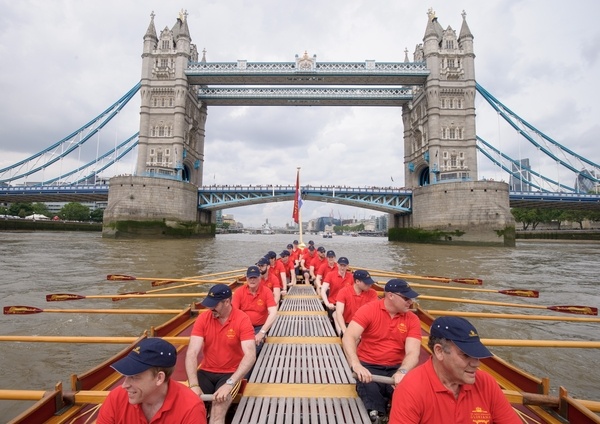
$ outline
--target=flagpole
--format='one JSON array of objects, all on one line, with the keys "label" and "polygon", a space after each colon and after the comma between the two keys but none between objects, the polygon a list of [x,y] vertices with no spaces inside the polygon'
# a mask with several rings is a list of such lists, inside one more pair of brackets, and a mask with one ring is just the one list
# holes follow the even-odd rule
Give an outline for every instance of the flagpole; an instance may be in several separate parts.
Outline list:
[{"label": "flagpole", "polygon": [[[302,223],[301,207],[298,210],[298,218],[299,224],[298,222],[299,228],[299,245],[302,245],[303,243]],[[297,176],[299,182],[299,179],[300,167],[297,167],[297,171],[298,175]]]}]

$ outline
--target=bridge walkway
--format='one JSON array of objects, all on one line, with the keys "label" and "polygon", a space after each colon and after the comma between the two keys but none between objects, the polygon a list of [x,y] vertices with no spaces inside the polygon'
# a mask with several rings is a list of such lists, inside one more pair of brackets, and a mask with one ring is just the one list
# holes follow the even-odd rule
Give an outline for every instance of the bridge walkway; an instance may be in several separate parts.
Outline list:
[{"label": "bridge walkway", "polygon": [[258,357],[233,419],[233,423],[245,424],[288,423],[371,423],[367,411],[355,390],[355,381],[342,349],[341,340],[337,335],[313,287],[304,283],[291,287],[281,304],[277,318]]}]

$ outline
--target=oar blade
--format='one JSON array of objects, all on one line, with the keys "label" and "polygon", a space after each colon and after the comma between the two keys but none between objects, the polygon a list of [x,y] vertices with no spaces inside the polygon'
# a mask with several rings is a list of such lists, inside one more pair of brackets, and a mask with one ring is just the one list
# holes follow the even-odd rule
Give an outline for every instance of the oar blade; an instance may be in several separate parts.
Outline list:
[{"label": "oar blade", "polygon": [[3,309],[3,314],[7,315],[12,314],[34,314],[43,312],[43,309],[38,308],[29,306],[5,306]]},{"label": "oar blade", "polygon": [[523,297],[535,298],[539,298],[539,292],[535,290],[512,289],[507,289],[509,290],[499,290],[498,293],[505,294],[505,295]]},{"label": "oar blade", "polygon": [[[155,280],[157,281],[152,281],[151,285],[154,287],[159,286],[175,283],[177,281],[165,280]],[[192,280],[191,282],[193,282]]]},{"label": "oar blade", "polygon": [[457,278],[450,280],[453,282],[464,284],[475,285],[481,285],[483,284],[483,280],[479,278]]},{"label": "oar blade", "polygon": [[[147,292],[129,292],[125,293],[119,293],[119,295],[140,295],[147,294]],[[127,299],[129,298],[114,297],[113,296],[112,301],[118,301]]]},{"label": "oar blade", "polygon": [[48,294],[50,295],[46,295],[46,301],[50,302],[51,301],[62,301],[77,300],[84,299],[87,297],[75,294]]},{"label": "oar blade", "polygon": [[125,281],[136,280],[136,277],[127,275],[119,274],[110,274],[108,275],[107,276],[107,280],[112,281]]},{"label": "oar blade", "polygon": [[558,312],[575,314],[584,315],[598,315],[598,308],[594,307],[586,306],[563,305],[561,306],[551,306],[547,307],[547,309]]}]

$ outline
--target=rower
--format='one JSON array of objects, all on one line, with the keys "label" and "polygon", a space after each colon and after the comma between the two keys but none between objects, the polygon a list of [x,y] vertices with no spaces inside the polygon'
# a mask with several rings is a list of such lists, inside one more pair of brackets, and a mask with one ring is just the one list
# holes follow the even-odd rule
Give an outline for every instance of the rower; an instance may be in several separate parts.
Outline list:
[{"label": "rower", "polygon": [[[186,356],[185,366],[190,388],[198,395],[205,393],[214,395],[210,415],[210,424],[224,424],[227,411],[240,388],[242,380],[255,363],[256,354],[254,329],[247,314],[232,305],[232,291],[226,284],[215,284],[209,291],[201,304],[212,312],[200,314],[196,320],[193,327]],[[202,367],[198,370],[198,357],[202,354]]]},{"label": "rower", "polygon": [[164,423],[206,424],[206,410],[204,404],[196,394],[184,385],[170,378],[175,368],[177,357],[177,350],[172,344],[160,338],[149,338],[141,340],[127,355],[110,366],[125,377],[122,384],[110,392],[100,409],[97,424],[119,424],[153,422],[158,424]]},{"label": "rower", "polygon": [[376,302],[370,302],[360,308],[354,315],[344,334],[342,341],[347,360],[357,377],[357,392],[365,405],[373,422],[378,421],[387,414],[387,407],[393,393],[393,387],[388,384],[373,382],[373,375],[393,377],[395,385],[399,383],[411,369],[418,364],[421,345],[421,330],[420,321],[416,314],[409,310],[418,293],[412,290],[406,281],[399,279],[390,279],[385,286],[384,298]]},{"label": "rower", "polygon": [[432,353],[430,359],[407,374],[394,391],[389,423],[403,423],[488,422],[508,424],[521,424],[522,422],[506,398],[496,380],[483,370],[479,370],[480,360],[494,355],[482,344],[476,329],[470,322],[460,317],[448,316],[435,319],[431,325],[428,346]]}]

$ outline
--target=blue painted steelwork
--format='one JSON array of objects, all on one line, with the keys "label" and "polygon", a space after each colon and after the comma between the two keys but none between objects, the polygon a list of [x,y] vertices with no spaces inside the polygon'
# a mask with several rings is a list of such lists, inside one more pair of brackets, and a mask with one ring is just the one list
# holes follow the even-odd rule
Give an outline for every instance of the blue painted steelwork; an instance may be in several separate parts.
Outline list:
[{"label": "blue painted steelwork", "polygon": [[354,88],[296,87],[220,87],[216,88],[200,87],[198,91],[198,99],[210,106],[237,105],[255,105],[286,106],[301,105],[324,106],[387,106],[398,107],[407,103],[413,99],[412,88]]},{"label": "blue painted steelwork", "polygon": [[[406,214],[411,213],[412,191],[404,189],[384,188],[373,187],[369,188],[358,188],[334,186],[302,186],[302,200],[311,200],[341,204],[396,214]],[[268,203],[292,200],[295,194],[295,186],[211,186],[199,188],[199,209],[215,210],[264,203]]]},{"label": "blue painted steelwork", "polygon": [[[19,175],[13,175],[0,179],[0,183],[10,182],[31,175],[48,167],[52,164],[67,156],[76,149],[88,141],[104,127],[109,123],[140,89],[142,83],[137,83],[134,87],[107,109],[95,118],[68,136],[47,148],[30,157],[8,167],[0,169],[0,175],[14,170]],[[59,148],[64,147],[60,153],[54,152],[51,159],[38,166],[36,159]],[[88,134],[76,142],[71,141],[73,138],[86,130],[91,130]],[[29,163],[35,168],[24,171],[19,170]],[[63,144],[68,145],[65,149]]]},{"label": "blue painted steelwork", "polygon": [[[309,200],[348,205],[395,214],[408,214],[412,212],[412,191],[407,189],[383,188],[360,188],[333,186],[302,186],[303,201]],[[292,201],[295,194],[295,185],[286,186],[259,185],[255,186],[203,186],[198,189],[199,209],[210,210],[217,210],[257,204],[286,201]],[[0,202],[37,202],[60,201],[108,201],[108,185],[53,185],[51,186],[0,186]],[[510,192],[510,207],[539,207],[571,209],[596,210],[600,211],[600,194],[555,193],[541,192]]]},{"label": "blue painted steelwork", "polygon": [[[552,159],[557,163],[574,173],[597,184],[600,183],[600,178],[595,177],[589,173],[583,173],[579,170],[537,142],[528,134],[517,125],[517,123],[524,126],[528,130],[532,131],[540,137],[559,149],[562,156],[568,155],[592,167],[597,170],[600,170],[600,165],[593,162],[572,151],[541,132],[508,108],[481,86],[476,83],[476,89],[483,97],[510,126],[537,148]],[[559,190],[566,188],[574,192],[578,190],[558,184]]]},{"label": "blue painted steelwork", "polygon": [[365,85],[423,85],[430,72],[425,62],[383,62],[379,63],[374,61],[337,63],[331,62],[320,63],[313,59],[305,58],[309,60],[290,62],[249,62],[242,60],[235,62],[201,62],[189,63],[185,73],[191,85],[227,85],[231,84],[256,85]]},{"label": "blue painted steelwork", "polygon": [[483,146],[477,144],[477,149],[495,164],[511,175],[515,178],[543,192],[551,192],[530,181],[525,180],[522,173],[513,171],[507,167],[501,162],[495,159],[486,149],[492,150],[497,155],[499,155],[515,165],[519,171],[524,170],[550,183],[573,192],[577,192],[574,188],[566,186],[544,176],[528,167],[524,167],[521,163],[513,159],[507,155],[501,152],[483,139],[477,135],[477,139]]}]

